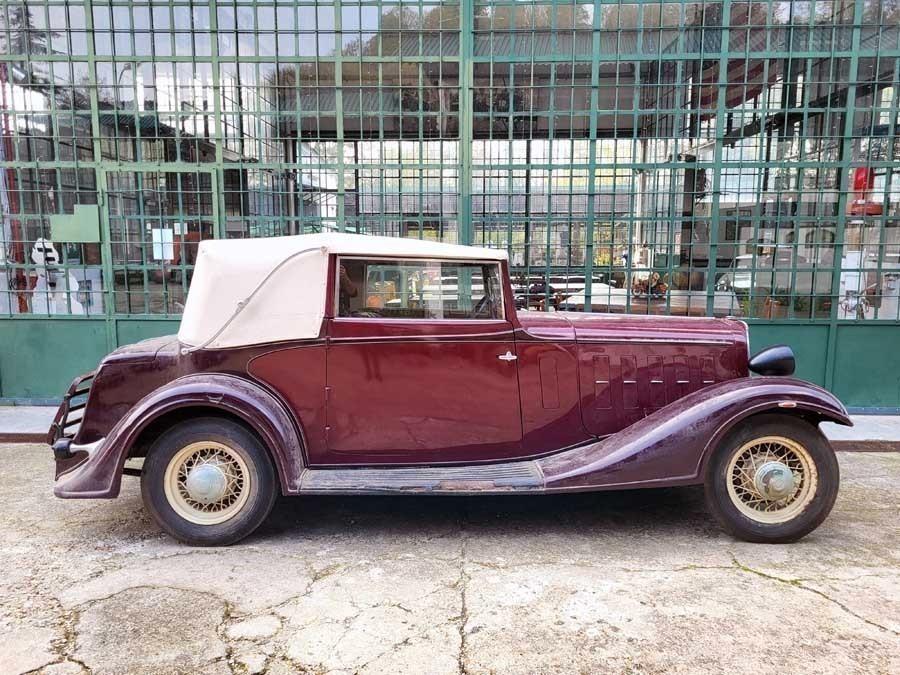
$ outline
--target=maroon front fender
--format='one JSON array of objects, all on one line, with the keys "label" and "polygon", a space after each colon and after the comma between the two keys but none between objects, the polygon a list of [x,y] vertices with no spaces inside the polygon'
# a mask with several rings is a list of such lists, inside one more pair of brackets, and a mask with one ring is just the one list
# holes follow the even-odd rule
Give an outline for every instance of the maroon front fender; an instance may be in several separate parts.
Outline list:
[{"label": "maroon front fender", "polygon": [[174,380],[150,393],[133,406],[102,441],[98,442],[86,460],[58,478],[54,488],[55,496],[67,498],[112,498],[119,494],[123,466],[129,452],[145,428],[155,420],[168,413],[190,407],[213,408],[241,419],[257,432],[273,457],[284,493],[297,492],[304,463],[302,433],[284,407],[273,395],[258,385],[241,377],[223,374],[195,374]]},{"label": "maroon front fender", "polygon": [[845,408],[832,394],[814,384],[791,378],[764,377],[733,380],[704,388],[654,412],[631,426],[598,442],[539,460],[547,491],[567,490],[664,486],[702,483],[705,463],[718,442],[737,424],[750,416],[767,411],[803,416],[815,423],[829,421],[848,426],[852,425]]}]

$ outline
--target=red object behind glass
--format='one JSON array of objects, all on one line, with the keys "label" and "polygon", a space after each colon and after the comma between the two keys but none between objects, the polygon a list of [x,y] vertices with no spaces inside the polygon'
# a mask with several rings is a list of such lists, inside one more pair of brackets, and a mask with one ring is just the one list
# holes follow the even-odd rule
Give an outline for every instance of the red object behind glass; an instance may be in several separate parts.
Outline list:
[{"label": "red object behind glass", "polygon": [[870,199],[871,192],[874,187],[875,177],[875,170],[868,167],[857,167],[853,172],[851,181],[852,185],[852,196],[848,204],[848,215],[860,216],[881,215],[883,211],[883,205]]}]

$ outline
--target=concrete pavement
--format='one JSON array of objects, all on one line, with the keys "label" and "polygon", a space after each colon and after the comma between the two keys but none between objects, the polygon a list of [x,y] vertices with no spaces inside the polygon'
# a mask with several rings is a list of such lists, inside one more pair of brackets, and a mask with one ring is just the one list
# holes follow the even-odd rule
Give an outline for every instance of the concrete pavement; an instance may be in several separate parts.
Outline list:
[{"label": "concrete pavement", "polygon": [[62,501],[51,496],[51,458],[45,446],[0,444],[0,673],[334,673],[635,673],[900,673],[900,453],[839,453],[843,483],[834,512],[819,530],[795,545],[769,546],[740,543],[723,534],[704,509],[701,489],[681,489],[564,496],[469,498],[383,497],[282,499],[265,525],[245,543],[224,549],[196,549],[177,544],[157,530],[142,508],[138,480],[126,477],[120,498],[112,501]]}]

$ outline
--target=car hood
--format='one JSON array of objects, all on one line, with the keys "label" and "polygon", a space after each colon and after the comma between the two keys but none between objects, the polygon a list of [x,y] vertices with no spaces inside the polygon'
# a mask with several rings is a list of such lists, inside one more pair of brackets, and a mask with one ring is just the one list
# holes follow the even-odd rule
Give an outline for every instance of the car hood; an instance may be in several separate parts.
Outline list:
[{"label": "car hood", "polygon": [[737,339],[742,339],[746,332],[745,323],[736,320],[701,317],[689,317],[585,313],[563,312],[564,317],[573,326],[577,341],[612,340],[658,341],[673,342],[707,342],[711,341],[732,342]]},{"label": "car hood", "polygon": [[666,342],[708,342],[730,343],[747,341],[747,325],[738,320],[698,317],[657,316],[569,312],[544,313],[538,312],[521,312],[518,316],[524,330],[530,334],[544,338],[573,339],[582,342],[605,341]]}]

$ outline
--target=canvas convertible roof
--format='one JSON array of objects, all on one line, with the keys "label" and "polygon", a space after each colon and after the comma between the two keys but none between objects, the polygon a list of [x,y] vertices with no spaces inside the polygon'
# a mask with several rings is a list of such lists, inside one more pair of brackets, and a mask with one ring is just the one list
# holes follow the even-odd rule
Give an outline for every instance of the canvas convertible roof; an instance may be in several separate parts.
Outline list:
[{"label": "canvas convertible roof", "polygon": [[180,342],[187,348],[223,348],[296,339],[306,339],[318,336],[325,311],[328,254],[360,256],[477,260],[507,260],[506,251],[454,245],[411,239],[339,233],[323,233],[274,238],[205,240],[200,243],[194,272],[178,335]]}]

